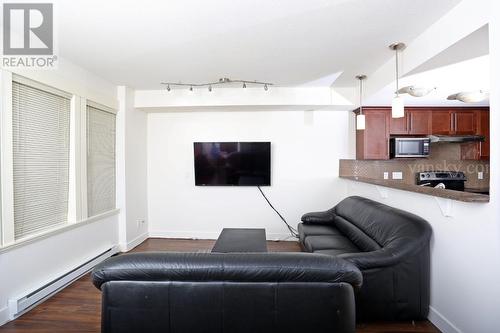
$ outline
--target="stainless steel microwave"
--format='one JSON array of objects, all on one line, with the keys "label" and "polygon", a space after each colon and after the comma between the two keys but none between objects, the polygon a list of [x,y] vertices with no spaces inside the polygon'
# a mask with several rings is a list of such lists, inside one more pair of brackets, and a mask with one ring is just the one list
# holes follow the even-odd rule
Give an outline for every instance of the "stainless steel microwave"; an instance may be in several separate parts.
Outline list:
[{"label": "stainless steel microwave", "polygon": [[417,138],[413,137],[394,137],[390,139],[390,158],[424,158],[429,156],[430,150],[430,139],[427,137],[421,137]]}]

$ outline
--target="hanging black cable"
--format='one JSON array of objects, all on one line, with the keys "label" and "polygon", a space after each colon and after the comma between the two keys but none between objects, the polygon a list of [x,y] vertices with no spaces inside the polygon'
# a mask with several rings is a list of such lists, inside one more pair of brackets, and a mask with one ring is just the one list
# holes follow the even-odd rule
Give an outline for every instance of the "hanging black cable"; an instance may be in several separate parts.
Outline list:
[{"label": "hanging black cable", "polygon": [[264,193],[260,187],[261,186],[257,186],[257,187],[264,198],[269,205],[276,213],[285,224],[287,227],[291,235],[296,238],[300,238],[299,237],[297,230],[291,226],[289,224],[286,220],[271,203]]}]

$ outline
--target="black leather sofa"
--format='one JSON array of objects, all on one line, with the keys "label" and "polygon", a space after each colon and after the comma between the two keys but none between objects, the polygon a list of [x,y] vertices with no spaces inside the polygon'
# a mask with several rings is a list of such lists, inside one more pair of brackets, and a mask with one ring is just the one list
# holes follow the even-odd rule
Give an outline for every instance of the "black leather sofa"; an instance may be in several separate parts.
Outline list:
[{"label": "black leather sofa", "polygon": [[362,274],[353,264],[341,259],[325,255],[301,253],[251,253],[247,254],[193,253],[139,253],[121,255],[108,259],[93,270],[92,277],[94,285],[102,290],[102,332],[109,333],[155,332],[170,333],[215,333],[220,332],[247,333],[301,333],[305,332],[326,333],[355,332],[355,315],[354,290],[362,284]]},{"label": "black leather sofa", "polygon": [[358,321],[373,320],[405,320],[426,318],[429,310],[429,270],[430,264],[429,243],[431,235],[431,227],[426,221],[416,215],[361,197],[353,196],[345,199],[327,211],[304,214],[298,227],[301,243],[305,251],[329,255],[350,261],[360,269],[363,275],[363,286],[356,294],[356,306]]}]

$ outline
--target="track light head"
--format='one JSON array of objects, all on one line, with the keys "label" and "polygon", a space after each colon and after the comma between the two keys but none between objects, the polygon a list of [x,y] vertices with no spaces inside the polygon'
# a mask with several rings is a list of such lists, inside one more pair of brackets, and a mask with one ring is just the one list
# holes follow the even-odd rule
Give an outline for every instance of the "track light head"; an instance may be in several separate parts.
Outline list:
[{"label": "track light head", "polygon": [[189,90],[192,91],[193,91],[193,86],[190,86]]},{"label": "track light head", "polygon": [[243,82],[243,87],[242,85],[243,88],[247,88],[247,86],[245,82]]},{"label": "track light head", "polygon": [[169,84],[168,84],[166,90],[167,88],[167,92],[168,90],[170,93],[171,89]]},{"label": "track light head", "polygon": [[264,84],[264,90],[267,91],[268,91],[268,85],[266,84]]},{"label": "track light head", "polygon": [[213,86],[209,85],[208,90],[210,92],[212,92],[212,87]]}]

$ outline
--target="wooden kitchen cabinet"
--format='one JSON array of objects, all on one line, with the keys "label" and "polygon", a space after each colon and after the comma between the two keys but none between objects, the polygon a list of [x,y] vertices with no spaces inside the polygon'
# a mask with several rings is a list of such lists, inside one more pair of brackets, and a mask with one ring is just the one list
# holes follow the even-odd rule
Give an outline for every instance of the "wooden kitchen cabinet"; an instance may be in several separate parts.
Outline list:
[{"label": "wooden kitchen cabinet", "polygon": [[421,110],[409,109],[407,113],[408,123],[408,134],[415,135],[427,135],[431,134],[432,126],[432,113],[426,110]]},{"label": "wooden kitchen cabinet", "polygon": [[472,135],[476,134],[477,130],[477,123],[476,119],[477,116],[475,111],[454,111],[453,114],[454,132],[451,134],[460,135]]},{"label": "wooden kitchen cabinet", "polygon": [[432,120],[431,133],[437,135],[450,135],[453,131],[453,114],[451,110],[432,110],[431,113]]},{"label": "wooden kitchen cabinet", "polygon": [[484,135],[486,140],[480,143],[480,151],[479,158],[482,160],[489,160],[490,156],[490,115],[489,111],[478,111],[479,115],[478,120],[479,118],[478,133],[480,135]]},{"label": "wooden kitchen cabinet", "polygon": [[394,118],[390,117],[390,135],[429,135],[431,132],[431,127],[432,121],[431,114],[428,110],[424,110],[413,108],[405,108],[405,116],[401,118]]},{"label": "wooden kitchen cabinet", "polygon": [[458,108],[454,109],[447,109],[443,110],[437,109],[432,110],[432,127],[431,134],[440,135],[472,135],[477,133],[477,116],[475,110],[457,110]]},{"label": "wooden kitchen cabinet", "polygon": [[389,136],[415,136],[438,135],[482,135],[486,136],[486,141],[481,143],[477,142],[466,143],[461,146],[461,159],[476,159],[489,160],[489,107],[411,107],[405,108],[405,116],[401,118],[391,118],[391,107],[364,107],[363,109],[366,119],[366,129],[356,131],[356,153],[357,159],[389,159]]},{"label": "wooden kitchen cabinet", "polygon": [[[461,159],[466,160],[489,160],[490,154],[490,142],[489,119],[489,111],[481,110],[471,111],[474,115],[474,121],[475,131],[473,134],[481,135],[485,137],[485,141],[481,142],[465,143],[461,145]],[[470,123],[470,119],[466,121]]]},{"label": "wooden kitchen cabinet", "polygon": [[356,130],[356,159],[369,159],[382,160],[389,159],[389,137],[390,111],[386,108],[363,108],[363,112],[365,115],[365,130]]}]

